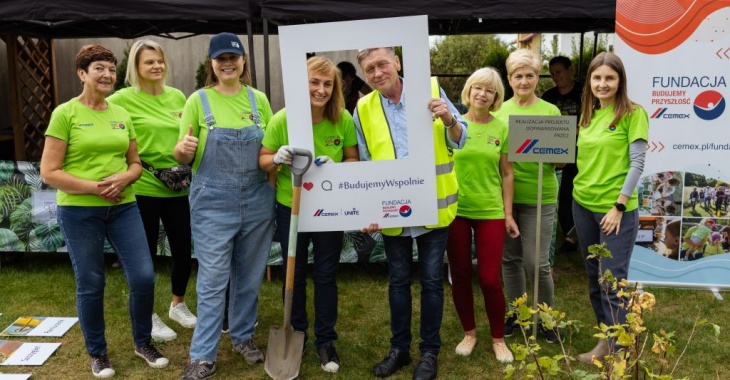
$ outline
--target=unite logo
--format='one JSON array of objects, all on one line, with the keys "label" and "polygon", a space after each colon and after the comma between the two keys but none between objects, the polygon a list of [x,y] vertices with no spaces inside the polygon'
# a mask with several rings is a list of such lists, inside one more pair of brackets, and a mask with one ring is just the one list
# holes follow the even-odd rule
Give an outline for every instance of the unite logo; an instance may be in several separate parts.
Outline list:
[{"label": "unite logo", "polygon": [[529,152],[531,148],[532,148],[536,145],[539,140],[540,139],[528,139],[523,142],[523,143],[518,149],[516,152],[518,154],[524,154]]}]

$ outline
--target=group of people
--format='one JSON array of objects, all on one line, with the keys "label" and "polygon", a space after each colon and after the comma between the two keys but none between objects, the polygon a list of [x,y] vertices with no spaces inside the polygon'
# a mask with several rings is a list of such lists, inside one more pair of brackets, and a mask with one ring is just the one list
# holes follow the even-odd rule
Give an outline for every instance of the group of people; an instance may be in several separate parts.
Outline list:
[{"label": "group of people", "polygon": [[[713,214],[720,216],[727,213],[728,199],[728,189],[724,186],[718,186],[716,189],[709,186],[704,187],[694,187],[689,196],[689,203],[694,213],[698,204],[711,214]],[[714,203],[715,212],[713,213],[712,207]]]},{"label": "group of people", "polygon": [[[59,223],[70,254],[77,283],[77,309],[94,376],[107,379],[115,374],[107,353],[103,312],[104,273],[103,242],[106,237],[119,257],[130,291],[129,305],[136,354],[156,369],[168,365],[168,360],[152,343],[154,288],[153,261],[160,217],[170,238],[173,252],[173,300],[169,311],[186,309],[183,299],[190,271],[190,236],[194,241],[197,260],[197,320],[188,310],[182,326],[194,327],[189,361],[180,380],[207,379],[216,373],[217,352],[226,309],[233,349],[251,365],[265,360],[253,336],[257,318],[258,296],[276,220],[284,255],[289,242],[288,229],[292,208],[292,180],[289,169],[295,151],[288,141],[286,109],[274,114],[265,95],[251,87],[248,58],[238,36],[222,32],[211,39],[206,64],[206,86],[185,99],[179,91],[164,85],[168,62],[160,46],[151,41],[138,41],[131,50],[126,81],[132,86],[107,98],[116,80],[116,57],[104,47],[87,44],[77,55],[77,73],[84,87],[80,96],[58,107],[53,113],[41,164],[43,181],[58,189]],[[429,103],[410,107],[427,107],[432,112],[438,217],[436,225],[381,229],[376,222],[363,227],[362,233],[382,232],[389,274],[390,346],[385,357],[373,367],[373,375],[386,378],[411,363],[412,277],[416,271],[421,284],[419,357],[412,376],[417,380],[437,377],[444,303],[443,260],[447,251],[453,283],[452,294],[465,337],[455,348],[457,355],[470,355],[477,342],[472,286],[471,236],[476,247],[477,273],[490,328],[495,359],[508,363],[514,359],[503,338],[516,331],[515,315],[506,311],[506,301],[520,297],[538,270],[539,302],[554,306],[554,294],[548,254],[558,196],[557,165],[544,164],[542,213],[537,215],[537,163],[512,163],[507,160],[509,115],[560,115],[562,110],[535,95],[542,62],[534,52],[518,49],[507,58],[507,78],[515,96],[504,101],[505,89],[499,74],[494,68],[479,68],[468,79],[460,97],[470,110],[461,116],[433,78]],[[601,264],[618,278],[625,278],[638,226],[636,187],[642,168],[649,123],[645,111],[627,97],[625,69],[617,55],[603,52],[591,62],[581,100],[577,166],[571,208],[583,256],[590,245],[605,241],[614,256]],[[356,57],[368,84],[351,80],[348,86],[363,94],[350,114],[346,109],[343,81],[352,71],[317,55],[307,60],[315,165],[354,161],[402,159],[409,157],[404,88],[400,60],[393,47],[361,49]],[[311,242],[314,253],[314,330],[316,351],[323,371],[338,372],[341,360],[335,348],[338,301],[336,277],[343,232],[300,233],[297,238],[292,315],[292,328],[308,334],[309,320],[306,310],[307,250]],[[622,323],[615,293],[601,291],[596,260],[586,260],[590,297],[598,323]],[[167,190],[150,168],[174,167],[179,164],[192,165],[190,192]],[[602,339],[594,349],[577,357],[585,363],[618,347]],[[537,327],[548,343],[561,340],[560,330]],[[542,243],[537,264],[534,252],[538,233]],[[414,240],[418,251],[417,272],[412,261]],[[340,144],[326,143],[336,135]]]}]

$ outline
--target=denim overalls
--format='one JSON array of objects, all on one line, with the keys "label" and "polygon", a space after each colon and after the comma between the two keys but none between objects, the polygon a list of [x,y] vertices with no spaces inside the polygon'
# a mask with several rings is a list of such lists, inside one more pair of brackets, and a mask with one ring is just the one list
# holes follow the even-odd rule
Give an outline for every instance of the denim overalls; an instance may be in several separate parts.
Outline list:
[{"label": "denim overalls", "polygon": [[259,169],[258,159],[263,133],[253,91],[246,87],[252,109],[254,125],[236,129],[215,127],[215,122],[206,93],[202,89],[198,90],[208,130],[208,135],[199,166],[194,174],[190,190],[191,227],[196,256],[199,263],[197,286],[198,301],[197,306],[198,320],[191,343],[190,359],[215,362],[222,326],[226,288],[230,279],[229,325],[234,346],[252,337],[257,316],[258,294],[269,255],[274,227],[275,190],[266,180],[266,174]]}]

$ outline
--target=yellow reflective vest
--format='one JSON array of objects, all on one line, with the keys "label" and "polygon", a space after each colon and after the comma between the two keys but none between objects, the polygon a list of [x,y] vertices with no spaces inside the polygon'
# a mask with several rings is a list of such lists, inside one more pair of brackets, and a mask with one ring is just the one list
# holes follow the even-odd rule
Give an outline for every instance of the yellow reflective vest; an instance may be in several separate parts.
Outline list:
[{"label": "yellow reflective vest", "polygon": [[[454,170],[454,164],[453,155],[446,144],[447,132],[440,118],[436,118],[433,124],[433,138],[434,142],[438,213],[438,224],[425,226],[428,228],[441,228],[449,226],[456,216],[458,195],[458,185]],[[385,115],[378,92],[374,91],[359,100],[357,107],[358,115],[367,146],[373,160],[390,160],[395,159],[395,147],[392,140],[388,122]],[[433,77],[431,81],[432,98],[441,97],[437,78]],[[396,236],[402,234],[404,228],[383,228],[382,233],[388,236]]]}]

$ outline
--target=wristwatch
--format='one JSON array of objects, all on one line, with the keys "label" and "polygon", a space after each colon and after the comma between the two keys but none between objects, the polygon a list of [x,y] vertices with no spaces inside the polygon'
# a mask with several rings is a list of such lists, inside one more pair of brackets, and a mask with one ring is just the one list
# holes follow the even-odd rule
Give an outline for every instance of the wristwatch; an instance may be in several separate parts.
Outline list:
[{"label": "wristwatch", "polygon": [[614,206],[617,210],[621,212],[625,212],[626,210],[626,205],[618,202],[617,201],[614,205]]}]

